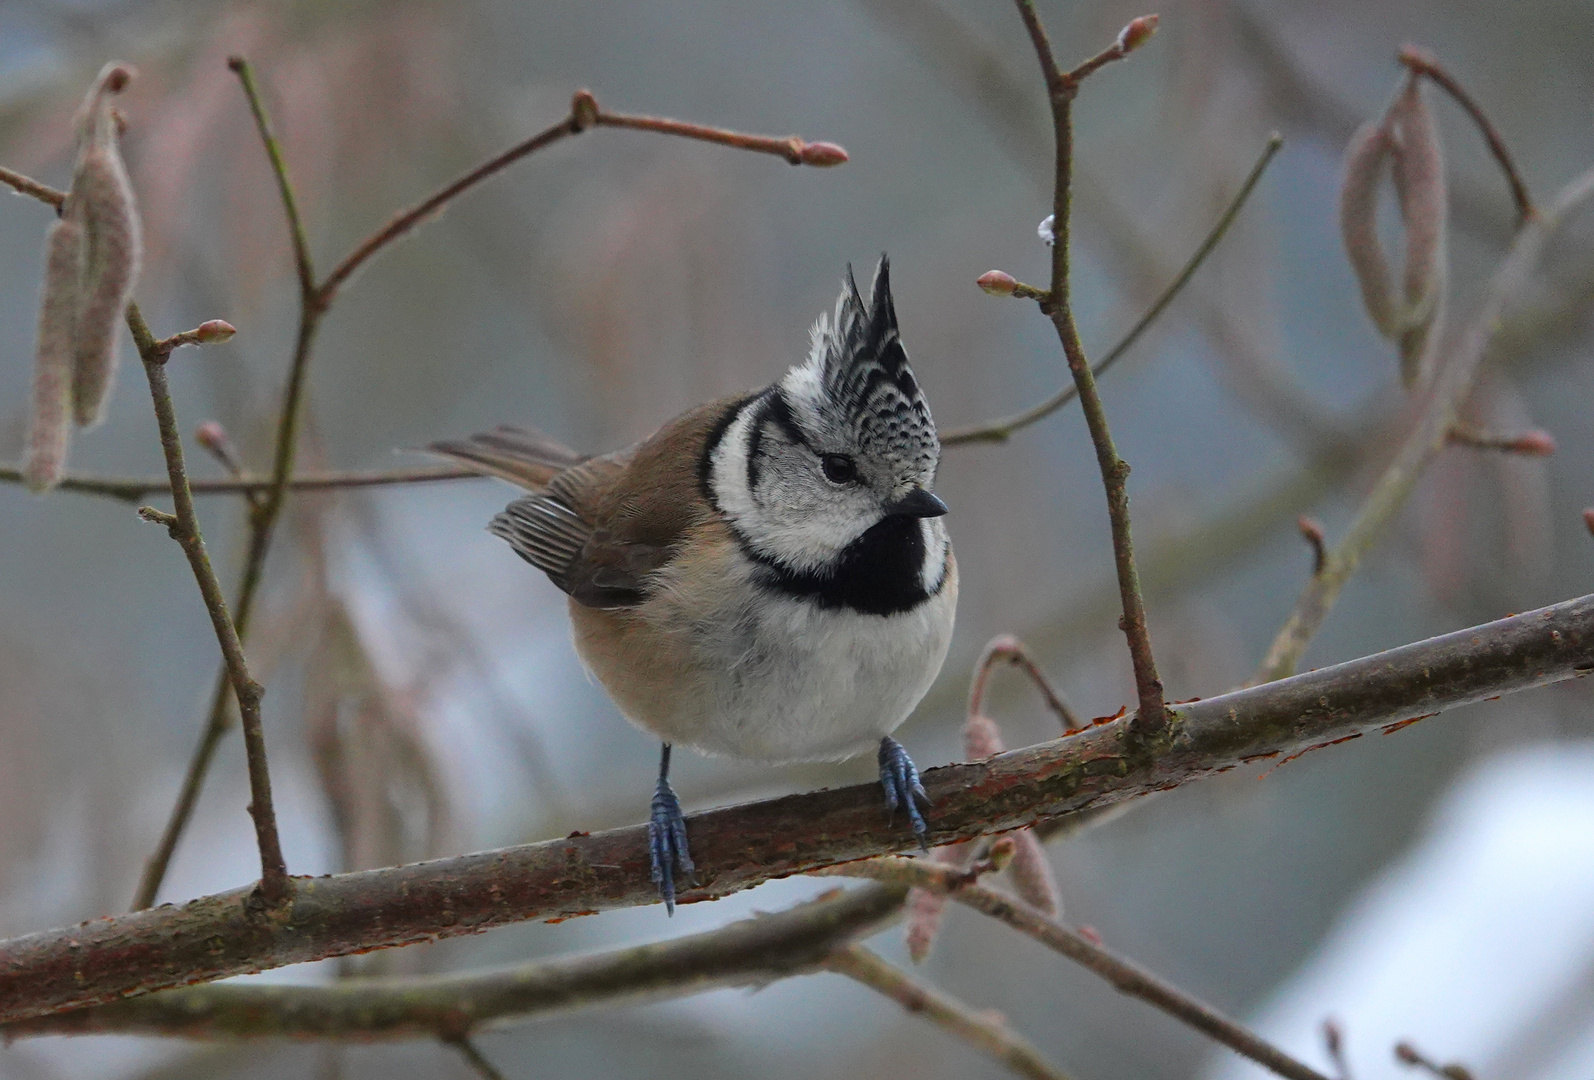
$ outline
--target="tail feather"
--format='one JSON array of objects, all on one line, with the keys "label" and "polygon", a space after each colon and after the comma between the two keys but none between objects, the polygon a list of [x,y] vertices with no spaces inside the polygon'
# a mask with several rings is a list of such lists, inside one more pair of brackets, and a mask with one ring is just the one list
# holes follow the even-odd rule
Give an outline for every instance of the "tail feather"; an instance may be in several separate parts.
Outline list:
[{"label": "tail feather", "polygon": [[501,425],[491,431],[476,434],[464,439],[437,441],[426,446],[427,451],[453,460],[482,473],[500,478],[532,491],[541,491],[559,473],[588,459],[588,455],[582,455],[540,432],[509,425]]}]

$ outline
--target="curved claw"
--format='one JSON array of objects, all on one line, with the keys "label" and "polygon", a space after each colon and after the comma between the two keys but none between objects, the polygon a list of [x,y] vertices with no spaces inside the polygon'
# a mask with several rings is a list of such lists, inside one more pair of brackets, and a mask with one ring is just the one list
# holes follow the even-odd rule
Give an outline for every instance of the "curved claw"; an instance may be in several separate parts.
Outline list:
[{"label": "curved claw", "polygon": [[930,809],[931,803],[921,783],[917,769],[904,748],[890,736],[882,737],[878,757],[881,781],[889,814],[893,819],[898,806],[903,807],[922,850],[928,850],[928,827],[920,810]]},{"label": "curved claw", "polygon": [[649,827],[649,840],[651,864],[651,879],[655,884],[669,914],[674,914],[677,875],[689,884],[695,876],[695,868],[689,853],[685,821],[676,795],[667,781],[661,777],[652,800]]}]

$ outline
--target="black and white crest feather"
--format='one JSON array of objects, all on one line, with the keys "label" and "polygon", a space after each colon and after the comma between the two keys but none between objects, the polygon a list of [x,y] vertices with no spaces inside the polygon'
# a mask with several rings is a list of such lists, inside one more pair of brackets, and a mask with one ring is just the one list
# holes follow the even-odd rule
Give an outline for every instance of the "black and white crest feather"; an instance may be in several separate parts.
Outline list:
[{"label": "black and white crest feather", "polygon": [[793,409],[806,414],[804,427],[819,431],[848,432],[857,450],[891,463],[898,475],[919,477],[928,486],[938,463],[940,446],[928,405],[912,371],[900,337],[890,288],[888,259],[882,255],[866,302],[849,266],[844,287],[833,314],[821,317],[813,329],[809,360],[785,377],[781,386]]}]

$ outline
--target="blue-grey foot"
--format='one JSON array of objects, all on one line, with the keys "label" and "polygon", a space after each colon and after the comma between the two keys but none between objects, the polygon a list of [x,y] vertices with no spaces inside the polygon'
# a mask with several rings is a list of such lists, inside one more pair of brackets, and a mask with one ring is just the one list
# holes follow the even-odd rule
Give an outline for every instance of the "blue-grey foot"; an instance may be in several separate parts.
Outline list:
[{"label": "blue-grey foot", "polygon": [[677,797],[668,781],[671,748],[670,744],[663,744],[659,777],[652,801],[649,828],[651,879],[655,884],[669,914],[673,916],[677,879],[690,884],[695,872],[688,845],[685,820]]},{"label": "blue-grey foot", "polygon": [[931,803],[921,783],[917,769],[904,748],[888,735],[881,739],[878,757],[881,783],[884,790],[888,810],[893,818],[898,807],[903,807],[921,848],[928,851],[927,834],[929,830],[920,810],[929,810]]}]

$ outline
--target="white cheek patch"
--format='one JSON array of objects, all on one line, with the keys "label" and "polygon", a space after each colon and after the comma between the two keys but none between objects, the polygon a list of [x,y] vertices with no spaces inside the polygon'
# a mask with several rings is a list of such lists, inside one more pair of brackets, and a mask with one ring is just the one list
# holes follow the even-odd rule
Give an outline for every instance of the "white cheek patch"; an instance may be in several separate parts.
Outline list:
[{"label": "white cheek patch", "polygon": [[757,507],[747,483],[751,422],[758,405],[757,399],[745,406],[725,431],[710,457],[710,480],[716,503],[728,519],[743,525],[744,529],[751,525],[757,516]]},{"label": "white cheek patch", "polygon": [[[752,422],[758,410],[758,401],[747,404],[725,432],[710,458],[710,482],[717,505],[751,547],[797,572],[813,571],[829,564],[835,554],[864,533],[874,520],[854,513],[840,500],[816,511],[812,506],[777,502],[762,503],[748,485],[748,453],[752,440]],[[768,486],[775,489],[775,498],[784,482],[772,472],[773,464],[764,465],[769,474]],[[787,479],[785,485],[801,482]]]}]

